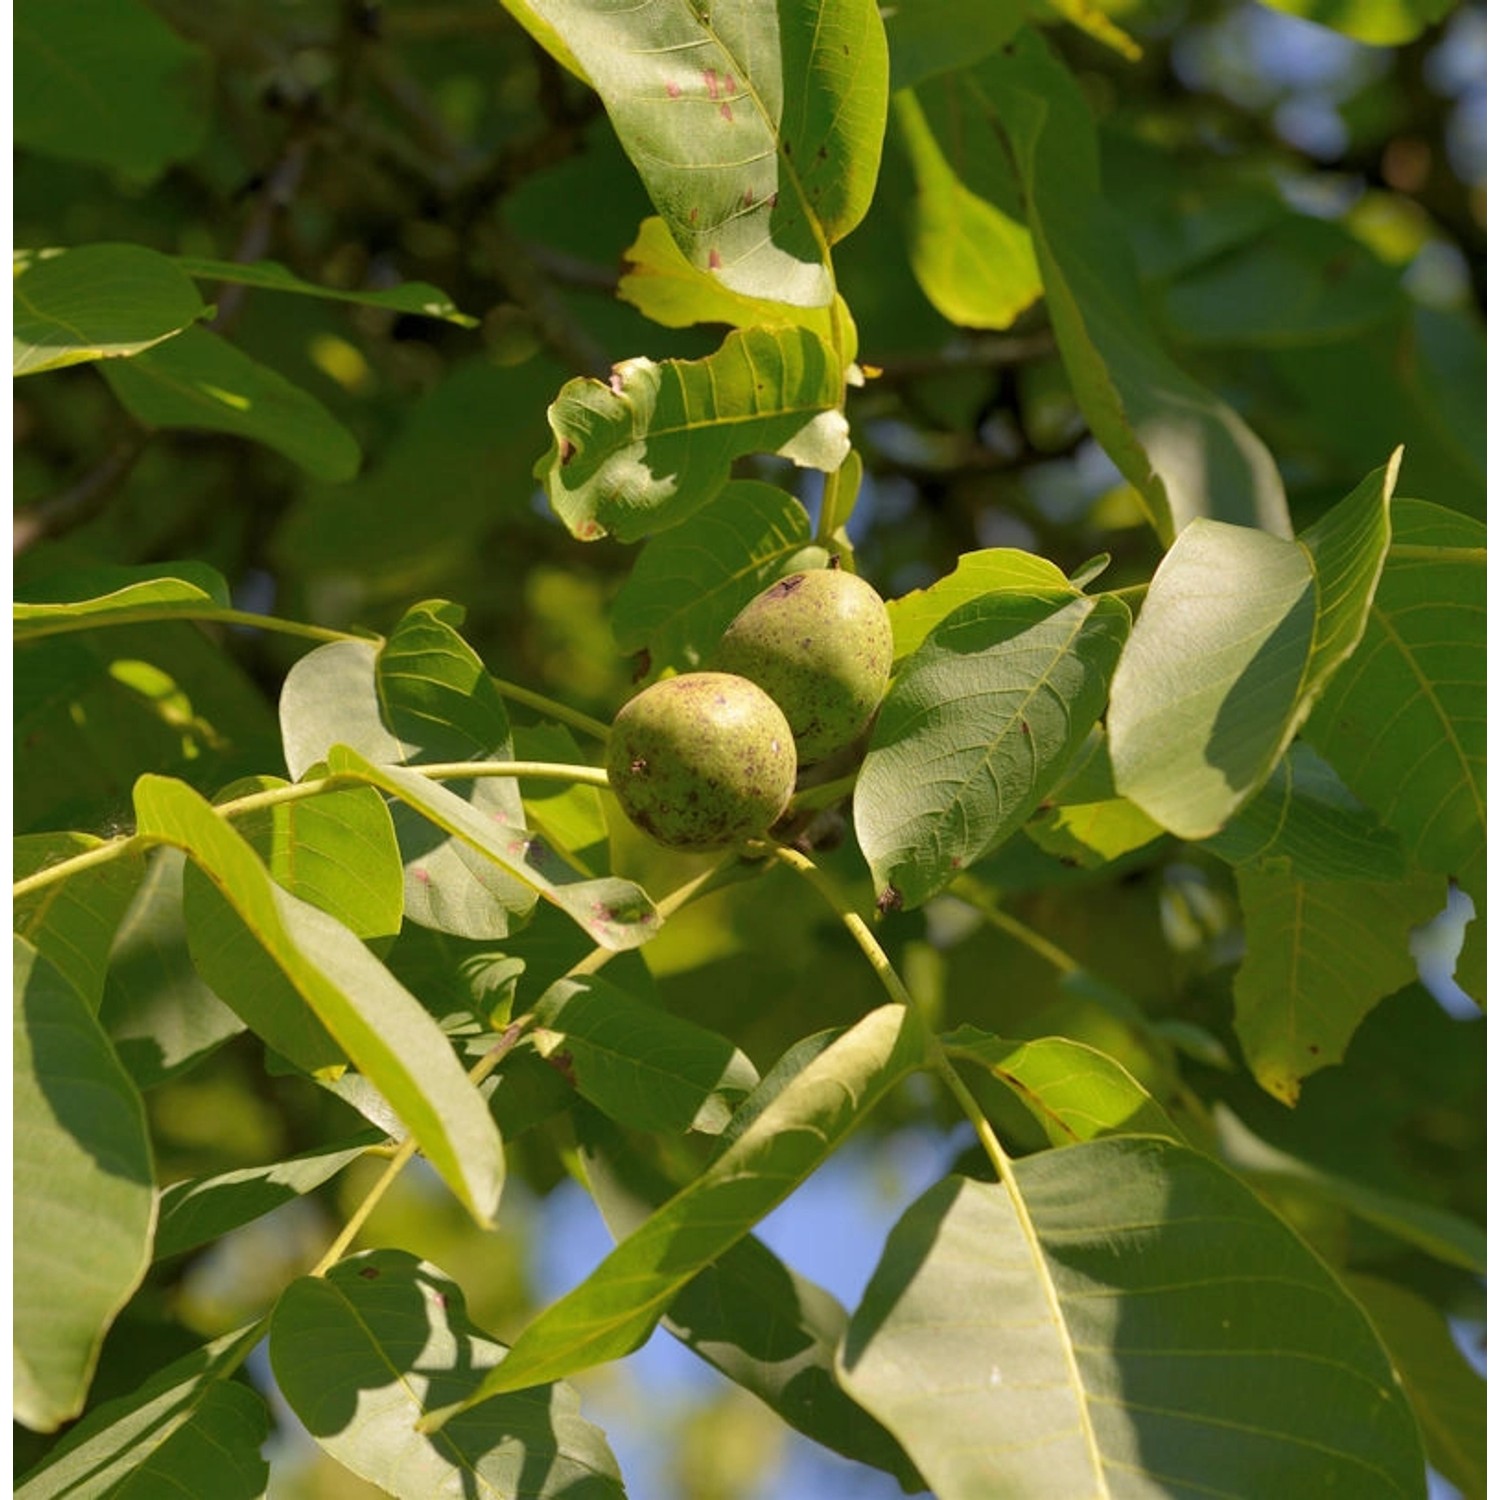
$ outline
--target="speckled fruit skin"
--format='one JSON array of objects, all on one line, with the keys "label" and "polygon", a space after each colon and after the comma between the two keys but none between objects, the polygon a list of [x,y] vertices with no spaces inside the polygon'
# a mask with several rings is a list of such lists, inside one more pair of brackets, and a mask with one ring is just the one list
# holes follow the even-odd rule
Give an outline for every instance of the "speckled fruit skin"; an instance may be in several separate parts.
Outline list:
[{"label": "speckled fruit skin", "polygon": [[764,833],[785,810],[794,789],[797,766],[795,744],[783,713],[766,693],[742,677],[715,671],[673,677],[652,685],[625,704],[616,716],[607,750],[606,766],[610,783],[630,821],[661,843],[676,849],[702,851],[723,848]]},{"label": "speckled fruit skin", "polygon": [[802,766],[810,765],[847,746],[864,730],[884,694],[892,663],[893,637],[885,605],[873,587],[852,573],[827,569],[788,574],[753,599],[730,625],[712,655],[712,668],[741,675],[760,685],[780,706],[792,728]]}]

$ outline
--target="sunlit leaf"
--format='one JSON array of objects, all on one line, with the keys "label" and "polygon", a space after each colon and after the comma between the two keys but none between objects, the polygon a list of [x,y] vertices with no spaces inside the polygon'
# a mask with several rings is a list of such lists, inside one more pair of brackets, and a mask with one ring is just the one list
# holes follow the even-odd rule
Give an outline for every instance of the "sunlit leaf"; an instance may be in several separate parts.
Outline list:
[{"label": "sunlit leaf", "polygon": [[1446,884],[1439,876],[1421,875],[1397,882],[1309,881],[1278,874],[1262,875],[1243,868],[1236,875],[1245,927],[1246,953],[1234,979],[1235,1027],[1253,1073],[1264,1088],[1288,1105],[1296,1103],[1302,1078],[1341,1060],[1350,1036],[1377,1002],[1416,978],[1417,970],[1410,949],[1410,933],[1446,906]]},{"label": "sunlit leaf", "polygon": [[1080,407],[1096,438],[1143,500],[1157,534],[1169,541],[1195,517],[1208,516],[1284,536],[1290,533],[1282,484],[1272,456],[1236,412],[1172,361],[1146,316],[1124,233],[1100,193],[1094,123],[1077,84],[1036,33],[1024,29],[1011,47],[986,59],[970,72],[988,111],[1010,144],[1027,201],[1028,221],[1054,330]]},{"label": "sunlit leaf", "polygon": [[15,1491],[17,1500],[93,1500],[151,1494],[213,1495],[224,1500],[259,1500],[265,1493],[269,1467],[260,1453],[270,1422],[264,1401],[245,1384],[228,1379],[264,1332],[259,1325],[227,1335],[158,1372],[131,1395],[100,1405],[72,1429]]},{"label": "sunlit leaf", "polygon": [[13,940],[14,1289],[13,1403],[16,1419],[36,1431],[51,1432],[82,1411],[105,1332],[144,1276],[156,1210],[151,1152],[142,1102],[86,1004],[57,969],[19,936]]},{"label": "sunlit leaf", "polygon": [[1302,1242],[1246,1189],[1210,1159],[1170,1142],[1119,1136],[1046,1151],[1015,1163],[1012,1185],[948,1177],[918,1199],[899,1221],[844,1338],[838,1369],[845,1387],[902,1440],[940,1500],[988,1496],[1173,1496],[1187,1494],[1362,1494],[1418,1500],[1426,1493],[1421,1443],[1400,1387],[1364,1316]]},{"label": "sunlit leaf", "polygon": [[554,442],[535,470],[552,507],[578,539],[631,541],[675,525],[712,500],[728,482],[732,460],[754,452],[779,452],[804,466],[835,470],[848,450],[848,425],[837,408],[843,377],[831,347],[805,328],[732,331],[718,351],[700,360],[630,360],[617,366],[608,384],[587,377],[569,381],[547,412]]},{"label": "sunlit leaf", "polygon": [[113,625],[164,618],[178,612],[189,618],[206,610],[229,608],[231,602],[227,583],[215,569],[201,562],[189,561],[179,563],[139,565],[70,571],[50,592],[65,591],[66,599],[49,599],[46,591],[35,586],[22,590],[24,596],[13,603],[13,640],[26,640],[95,625]]},{"label": "sunlit leaf", "polygon": [[208,58],[201,48],[188,44],[141,0],[18,0],[12,17],[15,54],[13,117],[16,144],[52,156],[115,168],[142,182],[156,178],[169,163],[186,159],[200,147],[211,119]]},{"label": "sunlit leaf", "polygon": [[139,832],[152,839],[181,848],[214,882],[224,900],[339,1047],[394,1106],[431,1163],[478,1221],[489,1222],[504,1178],[503,1147],[488,1112],[434,1020],[345,926],[279,888],[247,843],[184,784],[149,775],[137,783],[135,797]]},{"label": "sunlit leaf", "polygon": [[948,1054],[978,1064],[1012,1091],[1042,1127],[1054,1147],[1121,1133],[1154,1134],[1181,1140],[1181,1134],[1163,1108],[1120,1063],[1091,1046],[1060,1036],[1026,1041],[1007,1041],[968,1024],[941,1037]]},{"label": "sunlit leaf", "polygon": [[274,449],[317,478],[334,481],[351,479],[360,465],[360,451],[352,436],[314,397],[210,331],[192,326],[167,342],[125,361],[109,361],[100,368],[118,398],[131,414],[146,427],[220,432],[249,439]]},{"label": "sunlit leaf", "polygon": [[725,1037],[639,1000],[598,975],[556,981],[533,1008],[536,1021],[532,1033],[539,1053],[564,1061],[580,1093],[615,1121],[649,1132],[680,1132],[693,1128],[712,1135],[722,1131],[736,1105],[760,1080],[749,1059]]},{"label": "sunlit leaf", "polygon": [[389,1249],[363,1252],[338,1264],[324,1278],[301,1278],[284,1291],[271,1321],[270,1357],[279,1390],[319,1445],[341,1464],[400,1500],[427,1500],[442,1494],[529,1497],[541,1500],[623,1500],[625,1489],[603,1434],[580,1416],[577,1393],[559,1384],[491,1398],[454,1418],[435,1437],[419,1433],[415,1423],[425,1412],[466,1399],[505,1355],[505,1346],[483,1334],[468,1318],[462,1289],[438,1269],[404,1251]]},{"label": "sunlit leaf", "polygon": [[918,906],[1021,825],[1069,764],[1102,710],[1111,673],[1131,624],[1128,609],[1116,599],[1078,597],[1070,601],[1018,592],[997,592],[962,604],[933,629],[900,670],[879,712],[854,793],[854,821],[859,844],[871,868],[882,909]]},{"label": "sunlit leaf", "polygon": [[874,188],[887,97],[887,49],[875,0],[823,0],[789,9],[761,0],[715,9],[656,1],[604,10],[580,0],[530,0],[527,9],[564,42],[604,102],[620,140],[685,257],[740,293],[806,306],[825,306],[834,294],[827,264],[829,247],[852,230],[863,216]]},{"label": "sunlit leaf", "polygon": [[836,1148],[896,1081],[921,1063],[924,1052],[922,1029],[905,1007],[890,1004],[873,1011],[818,1055],[703,1172],[608,1254],[584,1282],[546,1310],[523,1331],[504,1362],[488,1376],[465,1406],[484,1395],[536,1385],[620,1356],[639,1346],[688,1280],[732,1246]]},{"label": "sunlit leaf", "polygon": [[129,357],[172,337],[208,313],[190,279],[167,258],[144,247],[126,244],[98,244],[64,251],[35,253],[17,259],[13,284],[13,375],[23,376],[94,360]]},{"label": "sunlit leaf", "polygon": [[827,551],[813,546],[809,516],[800,502],[784,491],[757,481],[729,482],[712,501],[679,526],[646,543],[611,608],[611,624],[622,652],[648,651],[652,672],[668,666],[698,667],[741,608],[784,573],[822,565]]},{"label": "sunlit leaf", "polygon": [[321,286],[304,280],[273,261],[249,263],[216,260],[192,256],[175,256],[174,262],[186,275],[200,281],[222,282],[352,303],[438,319],[464,327],[478,327],[478,320],[460,312],[446,294],[426,283],[412,282],[381,290],[365,289],[353,290]]},{"label": "sunlit leaf", "polygon": [[894,121],[913,168],[916,190],[909,212],[908,242],[913,272],[930,302],[950,321],[964,327],[1004,330],[1044,291],[1027,227],[970,189],[944,155],[914,91],[904,90],[892,98]]},{"label": "sunlit leaf", "polygon": [[1157,570],[1114,677],[1109,706],[1110,749],[1117,788],[1169,830],[1187,839],[1213,835],[1264,785],[1334,671],[1354,650],[1366,625],[1390,536],[1389,504],[1399,453],[1293,543],[1260,531],[1200,518],[1183,531]]}]

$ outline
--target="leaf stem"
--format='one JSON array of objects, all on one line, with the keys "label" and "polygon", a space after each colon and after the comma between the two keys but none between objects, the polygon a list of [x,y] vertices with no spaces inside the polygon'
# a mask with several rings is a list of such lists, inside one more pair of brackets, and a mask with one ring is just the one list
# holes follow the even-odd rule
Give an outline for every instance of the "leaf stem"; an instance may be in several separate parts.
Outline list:
[{"label": "leaf stem", "polygon": [[247,626],[325,643],[352,640],[370,640],[367,636],[291,620],[223,607],[141,606],[104,613],[51,620],[17,621],[16,642],[21,645],[35,639],[92,628],[176,620],[187,620]]},{"label": "leaf stem", "polygon": [[[405,768],[434,780],[504,777],[560,781],[609,789],[607,773],[601,768],[563,763],[520,761],[486,761],[425,764]],[[87,869],[151,846],[152,840],[129,834],[51,865],[13,884],[13,901]],[[333,775],[250,794],[214,806],[214,812],[229,820],[249,813],[364,784],[355,776]]]},{"label": "leaf stem", "polygon": [[492,677],[492,682],[501,696],[600,740],[607,740],[611,731],[609,725],[546,696],[506,680]]},{"label": "leaf stem", "polygon": [[969,876],[960,876],[949,885],[949,893],[974,908],[989,923],[1028,948],[1064,974],[1072,973],[1082,968],[1077,960],[1035,930],[1000,908],[978,882]]}]

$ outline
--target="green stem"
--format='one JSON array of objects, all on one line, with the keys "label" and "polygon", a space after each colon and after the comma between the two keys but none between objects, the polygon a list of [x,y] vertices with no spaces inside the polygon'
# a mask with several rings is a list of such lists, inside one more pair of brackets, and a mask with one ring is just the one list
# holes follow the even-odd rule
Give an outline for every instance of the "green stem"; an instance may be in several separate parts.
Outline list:
[{"label": "green stem", "polygon": [[807,787],[795,794],[788,808],[789,812],[816,810],[836,804],[853,791],[857,780],[857,773],[853,773],[837,779]]},{"label": "green stem", "polygon": [[1042,935],[1000,908],[986,890],[970,876],[960,876],[949,885],[949,893],[974,908],[987,922],[1033,951],[1063,974],[1076,972],[1082,967],[1074,958]]},{"label": "green stem", "polygon": [[295,621],[217,606],[183,607],[142,606],[107,613],[50,620],[19,621],[18,644],[53,635],[100,627],[178,620],[213,622],[247,626],[325,643],[352,640],[369,640],[369,637]]},{"label": "green stem", "polygon": [[611,732],[610,725],[515,683],[492,677],[492,682],[501,696],[600,740],[607,740]]},{"label": "green stem", "polygon": [[[607,772],[599,768],[560,763],[523,761],[431,763],[404,768],[435,780],[505,777],[550,780],[608,788]],[[152,841],[136,835],[122,837],[49,866],[13,884],[13,901],[77,874],[83,870],[149,847]],[[217,815],[226,819],[363,784],[356,776],[334,775],[247,795],[213,807]]]}]

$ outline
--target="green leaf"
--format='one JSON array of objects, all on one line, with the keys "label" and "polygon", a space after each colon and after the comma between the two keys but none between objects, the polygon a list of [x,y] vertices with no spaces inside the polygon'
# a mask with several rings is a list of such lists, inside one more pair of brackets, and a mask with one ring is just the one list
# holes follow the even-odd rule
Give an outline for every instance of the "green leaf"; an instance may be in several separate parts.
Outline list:
[{"label": "green leaf", "polygon": [[105,1332],[141,1281],[147,1266],[155,1211],[152,1159],[143,1104],[86,1003],[56,968],[23,938],[15,937],[13,1011],[14,1235],[13,1239],[14,1333],[13,1401],[16,1418],[35,1431],[51,1432],[82,1411]]},{"label": "green leaf", "polygon": [[1161,838],[1165,830],[1136,805],[1118,794],[1109,760],[1108,745],[1102,730],[1094,729],[1067,774],[1049,794],[1041,809],[1025,825],[1026,836],[1040,848],[1068,863],[1088,869],[1100,868]]},{"label": "green leaf", "polygon": [[[908,1490],[918,1487],[909,1461],[887,1433],[843,1392],[834,1378],[833,1362],[848,1316],[836,1298],[783,1263],[755,1235],[746,1235],[684,1285],[662,1316],[662,1326],[698,1356],[764,1402],[793,1428],[839,1453],[898,1475]],[[590,1191],[616,1240],[624,1240],[674,1195],[677,1186],[631,1149],[623,1135],[591,1113],[579,1119],[580,1156]]]},{"label": "green leaf", "polygon": [[315,1189],[385,1139],[383,1133],[371,1129],[349,1141],[333,1146],[321,1146],[275,1164],[241,1169],[202,1179],[178,1181],[162,1191],[153,1254],[157,1260],[199,1247]]},{"label": "green leaf", "polygon": [[1046,1151],[1015,1163],[1010,1185],[948,1177],[920,1197],[899,1221],[846,1334],[838,1368],[845,1387],[902,1440],[940,1500],[996,1496],[1174,1496],[1190,1494],[1386,1495],[1418,1500],[1426,1493],[1421,1445],[1406,1399],[1362,1313],[1306,1247],[1244,1187],[1211,1160],[1169,1141],[1121,1137]]},{"label": "green leaf", "polygon": [[279,888],[246,842],[190,788],[166,778],[147,775],[136,784],[135,799],[139,832],[150,838],[182,848],[213,881],[235,913],[346,1055],[392,1104],[436,1170],[480,1223],[488,1223],[498,1200],[504,1174],[503,1150],[491,1117],[435,1022],[345,926]]},{"label": "green leaf", "polygon": [[1235,1028],[1253,1072],[1263,1088],[1290,1106],[1296,1103],[1303,1077],[1340,1061],[1353,1032],[1377,1002],[1416,978],[1416,963],[1410,951],[1410,933],[1446,906],[1446,884],[1439,876],[1419,876],[1398,882],[1308,881],[1285,875],[1262,875],[1243,868],[1236,875],[1245,928],[1246,956],[1234,978]]},{"label": "green leaf", "polygon": [[[719,277],[692,264],[679,248],[664,220],[653,215],[642,222],[637,238],[623,255],[625,270],[616,289],[619,297],[659,324],[675,328],[718,323],[741,329],[753,327],[801,327],[819,335],[830,334],[830,310],[825,307],[799,307],[780,301],[743,295],[731,289]],[[832,315],[839,333],[838,347],[847,363],[854,359],[858,336],[846,302],[836,295]]]},{"label": "green leaf", "polygon": [[1446,1319],[1428,1301],[1391,1282],[1345,1272],[1344,1285],[1367,1312],[1390,1356],[1419,1422],[1429,1462],[1465,1495],[1483,1496],[1486,1484],[1486,1383],[1456,1348]]},{"label": "green leaf", "polygon": [[948,1054],[978,1064],[1012,1091],[1042,1127],[1051,1145],[1059,1146],[1109,1135],[1128,1133],[1162,1135],[1182,1142],[1181,1133],[1163,1108],[1118,1061],[1088,1045],[1059,1036],[1027,1041],[1008,1041],[967,1024],[940,1038]]},{"label": "green leaf", "polygon": [[[897,1081],[922,1063],[925,1047],[921,1026],[905,1008],[892,1003],[870,1013],[812,1061],[703,1172],[615,1248],[583,1283],[537,1317],[522,1333],[504,1362],[485,1379],[466,1407],[481,1396],[536,1385],[624,1355],[640,1345],[686,1283],[729,1248],[827,1158]],[[435,1426],[451,1413],[433,1413]]]},{"label": "green leaf", "polygon": [[1304,881],[1356,880],[1397,881],[1408,873],[1409,860],[1399,838],[1349,792],[1332,768],[1305,743],[1294,742],[1260,791],[1217,834],[1202,842],[1202,847],[1229,863],[1261,873],[1289,875]]},{"label": "green leaf", "polygon": [[725,1037],[656,1007],[640,1002],[614,984],[595,976],[557,980],[533,1008],[537,1021],[531,1034],[542,1057],[564,1059],[580,1093],[612,1119],[647,1132],[683,1132],[693,1128],[711,1135],[721,1133],[738,1103],[760,1080],[749,1059]]},{"label": "green leaf", "polygon": [[696,268],[714,273],[735,292],[801,306],[825,306],[833,299],[828,249],[859,223],[874,191],[887,96],[887,48],[875,0],[820,0],[790,9],[759,0],[709,12],[708,7],[655,3],[603,11],[583,0],[532,0],[529,9],[564,41],[603,100],[618,137],[681,250]]},{"label": "green leaf", "polygon": [[1399,451],[1383,471],[1375,470],[1343,501],[1294,542],[1202,517],[1183,531],[1159,566],[1115,674],[1109,705],[1110,749],[1117,788],[1173,833],[1191,839],[1213,835],[1264,786],[1334,670],[1352,653],[1364,630],[1390,538],[1389,502]]},{"label": "green leaf", "polygon": [[[525,824],[536,831],[582,875],[591,875],[596,865],[607,865],[609,832],[603,792],[592,784],[520,778]],[[583,765],[588,761],[572,732],[561,724],[549,723],[516,727],[512,736],[518,760]]]},{"label": "green leaf", "polygon": [[1265,0],[1276,9],[1337,30],[1362,42],[1375,46],[1396,46],[1416,38],[1428,27],[1441,21],[1457,5],[1457,0]]},{"label": "green leaf", "polygon": [[[1460,879],[1480,911],[1466,938],[1466,946],[1482,943],[1484,912],[1486,664],[1485,605],[1485,529],[1481,524],[1424,502],[1401,499],[1392,506],[1393,540],[1365,633],[1351,659],[1333,679],[1306,727],[1306,737],[1338,772],[1349,788],[1401,837],[1417,866]],[[1476,998],[1482,998],[1482,967],[1469,959],[1464,972]]]},{"label": "green leaf", "polygon": [[1332,1203],[1446,1264],[1481,1275],[1487,1265],[1486,1236],[1482,1230],[1464,1218],[1437,1205],[1387,1192],[1345,1175],[1336,1174],[1273,1147],[1250,1131],[1222,1102],[1213,1109],[1219,1157],[1243,1179],[1254,1185],[1283,1189],[1289,1186],[1304,1189],[1323,1201]]},{"label": "green leaf", "polygon": [[154,1494],[214,1495],[215,1500],[258,1500],[265,1494],[269,1466],[259,1454],[270,1424],[264,1402],[248,1386],[228,1379],[264,1333],[261,1323],[229,1334],[160,1370],[132,1394],[101,1405],[74,1427],[16,1489],[16,1500],[133,1500]]},{"label": "green leaf", "polygon": [[320,286],[298,277],[279,264],[269,261],[246,263],[176,255],[174,262],[187,276],[200,280],[230,283],[375,307],[443,320],[467,328],[478,327],[478,320],[459,311],[448,296],[436,287],[420,282],[410,282],[382,290],[349,290]]},{"label": "green leaf", "polygon": [[1025,7],[1021,0],[902,0],[882,7],[890,53],[890,87],[893,95],[934,75],[967,67],[1000,47],[1022,27]]},{"label": "green leaf", "polygon": [[826,563],[827,551],[813,546],[809,516],[799,501],[781,489],[757,481],[743,480],[729,482],[716,497],[685,522],[645,544],[611,608],[611,624],[621,652],[648,652],[651,673],[665,667],[692,668],[699,666],[741,608],[783,574]]},{"label": "green leaf", "polygon": [[994,548],[960,555],[952,572],[925,588],[913,590],[887,603],[894,639],[894,659],[898,662],[913,653],[936,625],[963,604],[991,592],[1013,591],[1039,597],[1056,594],[1059,605],[1077,596],[1078,592],[1055,564],[1035,554],[1011,548]]},{"label": "green leaf", "polygon": [[172,162],[184,160],[198,150],[211,120],[208,54],[184,41],[141,0],[19,0],[13,13],[15,143],[46,155],[109,167],[143,183],[154,179]]},{"label": "green leaf", "polygon": [[959,326],[996,330],[1010,328],[1020,314],[1042,296],[1043,288],[1028,228],[968,188],[945,157],[914,91],[904,90],[892,96],[894,119],[915,176],[916,190],[909,209],[908,248],[914,274],[925,295],[945,318]]},{"label": "green leaf", "polygon": [[17,255],[13,285],[13,374],[18,377],[94,360],[131,357],[178,334],[208,312],[191,281],[169,259],[143,247],[129,244],[95,244],[64,251],[33,252]]},{"label": "green leaf", "polygon": [[173,339],[130,360],[108,362],[101,370],[119,400],[138,421],[150,428],[215,431],[249,439],[274,449],[317,478],[336,481],[351,479],[359,468],[360,450],[349,432],[314,397],[208,330],[192,326]]},{"label": "green leaf", "polygon": [[988,58],[969,73],[994,124],[1012,148],[1027,205],[1028,221],[1054,331],[1080,407],[1097,440],[1140,496],[1159,537],[1168,542],[1196,517],[1207,516],[1284,535],[1291,534],[1282,484],[1272,456],[1236,412],[1172,361],[1149,322],[1124,233],[1101,194],[1094,123],[1078,85],[1035,32],[1023,28],[1013,46]]},{"label": "green leaf", "polygon": [[[403,911],[403,871],[389,808],[374,789],[357,787],[298,801],[280,803],[235,817],[235,829],[253,847],[282,889],[329,914],[363,940],[387,937],[399,932]],[[282,777],[249,777],[224,789],[216,800],[221,803],[243,796],[290,786]]]},{"label": "green leaf", "polygon": [[493,1398],[449,1421],[440,1436],[425,1436],[415,1426],[425,1412],[471,1398],[485,1374],[504,1358],[505,1348],[469,1321],[461,1288],[435,1267],[402,1250],[373,1250],[348,1258],[322,1278],[301,1278],[283,1292],[272,1319],[269,1354],[278,1385],[297,1417],[333,1459],[400,1500],[428,1500],[440,1494],[532,1497],[547,1500],[623,1500],[625,1489],[603,1434],[580,1416],[577,1393],[559,1384]]},{"label": "green leaf", "polygon": [[778,452],[806,467],[836,470],[848,449],[848,427],[837,407],[844,379],[831,347],[804,328],[731,331],[718,351],[702,359],[656,362],[638,357],[617,366],[608,384],[587,377],[568,381],[547,413],[555,442],[535,468],[551,507],[578,539],[595,540],[607,535],[628,543],[681,522],[715,497],[728,481],[733,460],[755,452]]},{"label": "green leaf", "polygon": [[[301,658],[284,680],[279,708],[287,765],[298,779],[327,758],[333,745],[345,744],[372,762],[410,764],[513,759],[508,715],[480,659],[454,629],[455,607],[427,601],[408,610],[383,646],[362,642],[335,642]],[[507,936],[535,905],[534,891],[459,840],[440,838],[431,822],[401,804],[392,811],[404,869],[404,909],[409,920],[458,936],[485,939]],[[447,795],[468,802],[483,818],[497,818],[514,829],[525,824],[520,791],[512,777],[452,781]]]},{"label": "green leaf", "polygon": [[328,767],[333,774],[367,782],[417,810],[434,826],[461,841],[570,917],[601,946],[616,952],[638,947],[657,935],[661,920],[647,894],[635,883],[614,877],[582,880],[542,839],[529,835],[525,829],[506,824],[495,815],[486,816],[446,788],[416,772],[393,766],[377,767],[343,745],[334,747],[329,754]]},{"label": "green leaf", "polygon": [[115,934],[99,1017],[124,1068],[138,1087],[146,1090],[192,1067],[245,1028],[244,1023],[200,978],[192,962],[183,914],[183,854],[177,849],[157,849],[148,860],[145,876]]},{"label": "green leaf", "polygon": [[68,571],[50,592],[64,591],[69,597],[61,600],[47,599],[37,587],[22,590],[27,597],[13,602],[14,640],[21,641],[94,625],[116,625],[163,618],[178,613],[190,618],[207,610],[228,609],[231,603],[228,585],[218,571],[201,562],[123,566]]},{"label": "green leaf", "polygon": [[882,909],[919,906],[1021,825],[1072,761],[1104,705],[1109,679],[1131,623],[1127,607],[1110,597],[1072,599],[1000,591],[964,603],[934,628],[901,669],[881,708],[854,791],[853,814],[859,845],[871,867]]},{"label": "green leaf", "polygon": [[[127,855],[91,867],[13,902],[13,928],[59,971],[96,1015],[104,989],[111,942],[143,876],[143,864],[138,855]],[[13,841],[13,879],[19,880],[57,862],[103,846],[104,841],[89,834],[57,832],[23,836]]]}]

